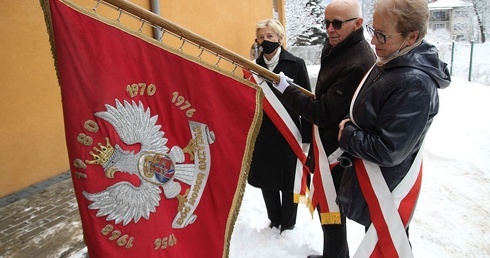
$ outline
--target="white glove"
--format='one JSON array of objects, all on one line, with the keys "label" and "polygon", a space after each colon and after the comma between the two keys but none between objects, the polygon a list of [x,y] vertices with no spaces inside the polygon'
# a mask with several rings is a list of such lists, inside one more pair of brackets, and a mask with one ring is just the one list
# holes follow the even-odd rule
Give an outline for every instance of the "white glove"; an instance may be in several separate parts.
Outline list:
[{"label": "white glove", "polygon": [[280,79],[280,80],[278,84],[274,83],[272,84],[277,88],[275,89],[279,90],[282,94],[288,86],[290,86],[293,81],[292,79],[288,77],[282,72],[279,73]]}]

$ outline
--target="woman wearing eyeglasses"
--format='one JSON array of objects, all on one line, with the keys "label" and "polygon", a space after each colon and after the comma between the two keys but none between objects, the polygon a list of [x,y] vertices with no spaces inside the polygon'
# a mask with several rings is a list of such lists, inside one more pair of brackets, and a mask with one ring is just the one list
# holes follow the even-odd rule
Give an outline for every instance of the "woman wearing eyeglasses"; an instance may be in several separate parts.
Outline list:
[{"label": "woman wearing eyeglasses", "polygon": [[446,88],[450,83],[450,76],[446,65],[438,57],[437,49],[423,40],[427,32],[429,15],[427,0],[377,0],[374,5],[373,23],[367,26],[367,30],[372,36],[371,42],[378,57],[376,63],[359,86],[351,104],[349,118],[342,121],[339,126],[339,142],[341,149],[353,157],[354,169],[345,174],[338,197],[340,208],[350,218],[366,226],[366,235],[357,252],[362,257],[413,257],[408,239],[408,227],[414,211],[421,184],[421,169],[424,138],[439,108],[438,89]]}]

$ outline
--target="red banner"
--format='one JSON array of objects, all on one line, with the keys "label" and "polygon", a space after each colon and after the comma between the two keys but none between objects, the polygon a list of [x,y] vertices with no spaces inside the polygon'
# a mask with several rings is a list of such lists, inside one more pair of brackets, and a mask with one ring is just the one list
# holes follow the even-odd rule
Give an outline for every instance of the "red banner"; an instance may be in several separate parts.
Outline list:
[{"label": "red banner", "polygon": [[256,86],[204,67],[195,60],[190,60],[164,49],[138,34],[120,30],[118,23],[106,21],[90,10],[85,10],[54,0],[44,1],[61,88],[67,144],[74,186],[82,221],[84,236],[90,257],[216,257],[227,256],[232,231],[245,185],[253,145],[261,119],[261,94]]}]

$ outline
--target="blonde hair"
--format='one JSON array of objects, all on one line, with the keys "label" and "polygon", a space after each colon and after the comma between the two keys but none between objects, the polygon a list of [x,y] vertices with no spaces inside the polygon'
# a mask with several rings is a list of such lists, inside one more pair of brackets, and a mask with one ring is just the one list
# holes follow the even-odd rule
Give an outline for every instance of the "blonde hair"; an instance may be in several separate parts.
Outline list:
[{"label": "blonde hair", "polygon": [[377,0],[374,4],[374,11],[383,16],[388,16],[396,19],[397,23],[396,25],[397,31],[401,33],[403,36],[407,36],[410,32],[415,31],[419,32],[418,38],[420,39],[424,38],[427,33],[429,17],[429,12],[427,0]]},{"label": "blonde hair", "polygon": [[281,40],[281,44],[285,42],[285,30],[282,24],[278,21],[274,19],[268,19],[260,21],[259,21],[256,26],[256,37],[258,37],[258,33],[259,29],[271,28],[277,35]]}]

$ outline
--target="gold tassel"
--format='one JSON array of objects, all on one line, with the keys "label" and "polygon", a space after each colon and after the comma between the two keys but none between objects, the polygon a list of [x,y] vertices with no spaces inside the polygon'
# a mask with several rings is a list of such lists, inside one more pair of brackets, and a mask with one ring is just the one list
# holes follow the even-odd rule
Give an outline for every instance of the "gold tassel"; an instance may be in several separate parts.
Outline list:
[{"label": "gold tassel", "polygon": [[306,196],[301,194],[294,194],[294,203],[303,204],[307,204],[308,202],[308,200]]},{"label": "gold tassel", "polygon": [[323,225],[328,224],[341,224],[341,219],[340,212],[331,212],[327,213],[322,213],[320,214],[321,218],[320,217],[322,226]]}]

